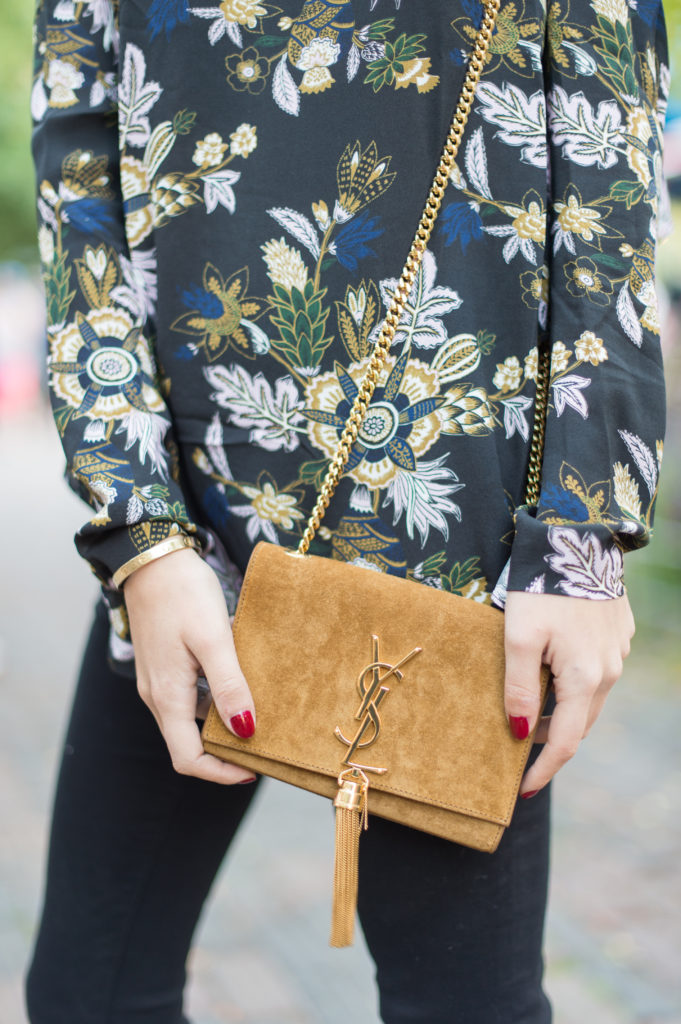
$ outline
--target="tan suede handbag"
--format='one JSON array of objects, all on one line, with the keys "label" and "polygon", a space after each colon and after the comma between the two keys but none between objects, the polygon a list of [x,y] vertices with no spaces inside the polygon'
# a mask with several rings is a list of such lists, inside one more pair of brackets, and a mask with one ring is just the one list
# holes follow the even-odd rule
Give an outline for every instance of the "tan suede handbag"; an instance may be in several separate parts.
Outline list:
[{"label": "tan suede handbag", "polygon": [[[461,140],[492,33],[499,0],[488,0],[443,154],[407,262],[317,502],[296,552],[260,542],[250,558],[234,622],[237,655],[255,700],[257,727],[254,737],[241,740],[228,731],[212,705],[202,733],[205,750],[225,760],[336,799],[336,854],[331,944],[344,947],[352,942],[357,889],[359,839],[369,812],[484,851],[493,851],[511,818],[533,736],[521,742],[512,737],[504,711],[504,619],[502,611],[417,583],[331,559],[306,554],[341,476],[372,397],[435,222]],[[528,504],[537,504],[549,360],[541,359],[544,385],[538,387],[528,483]]]}]

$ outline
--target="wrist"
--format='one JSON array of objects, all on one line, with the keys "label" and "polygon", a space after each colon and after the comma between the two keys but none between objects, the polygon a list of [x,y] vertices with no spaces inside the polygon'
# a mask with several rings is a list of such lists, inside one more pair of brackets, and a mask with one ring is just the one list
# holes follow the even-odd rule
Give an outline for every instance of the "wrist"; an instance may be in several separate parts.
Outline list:
[{"label": "wrist", "polygon": [[165,538],[139,554],[122,565],[113,575],[113,583],[118,589],[122,588],[126,580],[140,569],[165,556],[174,552],[187,549],[198,551],[200,546],[197,539],[181,532]]}]

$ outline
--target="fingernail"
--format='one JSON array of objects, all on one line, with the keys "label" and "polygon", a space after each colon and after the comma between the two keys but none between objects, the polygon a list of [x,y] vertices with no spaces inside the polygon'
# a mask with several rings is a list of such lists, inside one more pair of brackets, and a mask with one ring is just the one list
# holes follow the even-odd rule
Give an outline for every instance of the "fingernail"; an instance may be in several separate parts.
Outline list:
[{"label": "fingernail", "polygon": [[539,790],[534,790],[536,791],[529,791],[522,794],[521,795],[524,800],[530,799],[537,795],[538,791]]},{"label": "fingernail", "polygon": [[509,723],[514,737],[518,740],[523,740],[527,738],[529,734],[529,720],[525,717],[509,716]]},{"label": "fingernail", "polygon": [[242,785],[251,784],[255,782],[256,780],[256,776],[252,776],[254,777],[247,778],[243,780],[238,784]]},{"label": "fingernail", "polygon": [[255,731],[255,724],[251,710],[247,710],[235,715],[230,718],[230,727],[237,737],[246,739],[252,737]]}]

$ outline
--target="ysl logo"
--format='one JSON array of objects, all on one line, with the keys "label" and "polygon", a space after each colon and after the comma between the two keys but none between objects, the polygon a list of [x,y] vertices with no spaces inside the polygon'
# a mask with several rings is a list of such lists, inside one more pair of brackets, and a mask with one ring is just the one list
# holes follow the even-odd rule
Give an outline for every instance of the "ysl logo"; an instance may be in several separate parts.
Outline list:
[{"label": "ysl logo", "polygon": [[379,656],[379,637],[372,635],[372,662],[364,668],[359,677],[357,685],[361,703],[354,718],[361,723],[352,741],[346,738],[338,726],[335,730],[335,735],[349,749],[342,763],[349,767],[384,775],[387,769],[358,764],[354,760],[357,751],[371,746],[378,738],[381,726],[378,710],[391,688],[384,684],[392,676],[400,683],[403,678],[402,669],[411,659],[422,651],[422,647],[416,647],[396,665],[381,662]]}]

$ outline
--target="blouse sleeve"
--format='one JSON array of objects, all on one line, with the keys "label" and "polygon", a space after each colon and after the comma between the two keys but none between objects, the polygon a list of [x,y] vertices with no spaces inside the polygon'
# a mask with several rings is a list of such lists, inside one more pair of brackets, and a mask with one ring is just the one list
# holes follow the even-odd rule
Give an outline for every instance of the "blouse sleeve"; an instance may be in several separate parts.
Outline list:
[{"label": "blouse sleeve", "polygon": [[[95,513],[76,535],[76,546],[105,584],[122,564],[174,532],[195,533],[178,482],[178,461],[152,345],[156,274],[153,247],[128,249],[121,190],[117,119],[117,31],[114,0],[90,4],[41,0],[37,9],[35,39],[35,76],[32,94],[33,150],[38,186],[39,246],[46,291],[49,383],[53,413],[66,456],[66,475],[71,485],[92,507]],[[147,210],[125,210],[128,220],[152,214]]]},{"label": "blouse sleeve", "polygon": [[554,0],[549,4],[545,57],[549,156],[548,263],[548,340],[552,347],[549,405],[539,507],[517,511],[508,589],[605,599],[621,596],[623,552],[647,544],[651,534],[664,436],[665,399],[654,269],[661,197],[662,131],[669,84],[664,19],[660,0],[639,4],[635,11],[623,0],[592,0],[592,4]]}]

